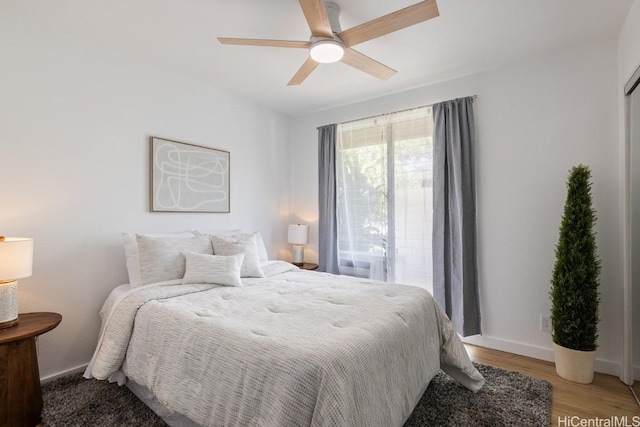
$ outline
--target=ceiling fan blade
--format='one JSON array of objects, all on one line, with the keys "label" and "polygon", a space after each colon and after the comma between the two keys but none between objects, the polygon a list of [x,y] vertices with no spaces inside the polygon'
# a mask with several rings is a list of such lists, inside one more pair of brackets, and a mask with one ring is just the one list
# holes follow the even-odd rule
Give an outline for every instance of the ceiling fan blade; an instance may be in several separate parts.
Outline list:
[{"label": "ceiling fan blade", "polygon": [[310,57],[309,57],[293,77],[288,83],[287,86],[297,85],[301,84],[319,64]]},{"label": "ceiling fan blade", "polygon": [[336,35],[343,41],[346,47],[354,46],[358,44],[402,29],[438,16],[439,16],[436,0],[426,0],[419,3],[407,7],[343,31]]},{"label": "ceiling fan blade", "polygon": [[382,80],[386,80],[396,74],[396,71],[353,49],[347,48],[341,61],[346,64]]},{"label": "ceiling fan blade", "polygon": [[296,41],[280,40],[258,39],[236,38],[227,38],[219,37],[218,39],[221,44],[237,45],[256,46],[276,47],[293,48],[309,48],[311,42],[305,41]]},{"label": "ceiling fan blade", "polygon": [[313,36],[318,37],[333,37],[333,35],[330,23],[323,0],[298,0],[302,9],[309,27]]}]

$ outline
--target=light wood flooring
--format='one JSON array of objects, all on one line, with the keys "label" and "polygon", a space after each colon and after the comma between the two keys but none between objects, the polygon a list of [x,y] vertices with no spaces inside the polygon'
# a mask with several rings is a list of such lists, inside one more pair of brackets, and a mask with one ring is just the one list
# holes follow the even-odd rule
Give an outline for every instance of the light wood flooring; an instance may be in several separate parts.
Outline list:
[{"label": "light wood flooring", "polygon": [[[552,426],[593,425],[620,425],[618,424],[606,424],[605,420],[598,424],[585,424],[579,424],[580,420],[610,419],[614,417],[621,419],[626,416],[628,426],[640,426],[640,409],[628,386],[621,382],[619,378],[599,373],[595,374],[593,383],[586,385],[574,383],[561,378],[556,374],[554,363],[471,345],[465,345],[472,360],[488,365],[522,373],[529,376],[546,380],[552,384]],[[637,381],[634,385],[634,389],[640,397],[640,385]],[[571,422],[571,417],[578,417]]]}]

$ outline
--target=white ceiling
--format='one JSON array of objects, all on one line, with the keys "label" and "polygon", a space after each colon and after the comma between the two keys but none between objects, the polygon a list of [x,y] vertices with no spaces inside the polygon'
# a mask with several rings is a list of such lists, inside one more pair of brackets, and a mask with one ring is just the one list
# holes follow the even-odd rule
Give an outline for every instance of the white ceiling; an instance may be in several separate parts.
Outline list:
[{"label": "white ceiling", "polygon": [[[584,45],[615,39],[634,0],[438,0],[439,17],[356,46],[357,50],[399,71],[388,81],[381,81],[341,63],[320,65],[301,86],[286,87],[287,83],[308,56],[307,50],[220,45],[217,36],[298,40],[308,40],[310,34],[297,0],[73,0],[33,1],[15,0],[12,7],[20,8],[25,19],[36,18],[101,45],[108,45],[146,61],[181,71],[200,79],[208,80],[239,95],[288,114],[298,115],[403,90],[524,60],[531,57],[548,55]],[[346,29],[412,4],[419,0],[335,0],[341,7],[340,23]]]}]

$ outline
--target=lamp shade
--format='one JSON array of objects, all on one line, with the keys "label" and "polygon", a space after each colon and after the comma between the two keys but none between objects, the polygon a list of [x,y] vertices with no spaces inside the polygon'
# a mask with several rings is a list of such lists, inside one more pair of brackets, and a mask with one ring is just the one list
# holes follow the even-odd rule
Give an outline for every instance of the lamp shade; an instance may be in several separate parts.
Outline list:
[{"label": "lamp shade", "polygon": [[32,272],[33,248],[33,239],[29,238],[0,238],[0,282],[5,281],[10,281],[26,277],[31,276]]},{"label": "lamp shade", "polygon": [[288,226],[288,243],[295,244],[304,244],[308,243],[308,225],[292,224]]}]

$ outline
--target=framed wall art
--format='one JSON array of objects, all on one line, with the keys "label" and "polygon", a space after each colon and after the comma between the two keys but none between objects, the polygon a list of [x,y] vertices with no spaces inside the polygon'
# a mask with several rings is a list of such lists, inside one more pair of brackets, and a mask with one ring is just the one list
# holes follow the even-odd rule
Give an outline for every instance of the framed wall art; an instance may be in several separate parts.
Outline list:
[{"label": "framed wall art", "polygon": [[207,212],[226,213],[230,212],[230,152],[156,137],[150,137],[151,167],[151,212]]}]

